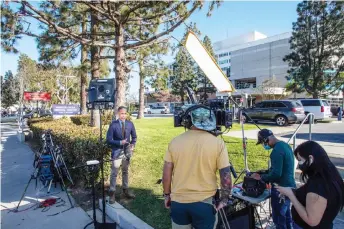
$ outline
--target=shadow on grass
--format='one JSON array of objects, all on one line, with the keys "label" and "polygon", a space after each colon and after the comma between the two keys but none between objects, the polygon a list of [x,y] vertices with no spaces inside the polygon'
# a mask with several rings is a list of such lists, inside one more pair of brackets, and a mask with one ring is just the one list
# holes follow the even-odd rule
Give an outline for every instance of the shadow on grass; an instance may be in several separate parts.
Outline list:
[{"label": "shadow on grass", "polygon": [[[167,229],[171,228],[170,211],[164,207],[164,200],[162,196],[154,194],[152,190],[143,189],[139,188],[131,188],[131,189],[137,197],[133,200],[129,200],[123,197],[118,193],[116,196],[116,198],[120,204],[126,208],[131,212],[142,220],[156,229]],[[152,184],[152,189],[157,188],[161,189],[160,185],[156,184]]]}]

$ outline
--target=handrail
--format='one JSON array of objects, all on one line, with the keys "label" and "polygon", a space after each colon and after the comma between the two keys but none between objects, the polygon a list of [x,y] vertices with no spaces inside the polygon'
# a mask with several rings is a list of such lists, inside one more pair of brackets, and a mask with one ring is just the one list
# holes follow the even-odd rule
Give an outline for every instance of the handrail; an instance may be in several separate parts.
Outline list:
[{"label": "handrail", "polygon": [[313,113],[308,113],[304,119],[300,124],[288,141],[287,143],[289,144],[290,140],[293,139],[293,150],[295,150],[296,140],[296,135],[299,131],[302,125],[306,122],[307,118],[309,119],[309,139],[310,141],[312,136],[311,133],[312,124],[314,124],[314,117],[315,117]]}]

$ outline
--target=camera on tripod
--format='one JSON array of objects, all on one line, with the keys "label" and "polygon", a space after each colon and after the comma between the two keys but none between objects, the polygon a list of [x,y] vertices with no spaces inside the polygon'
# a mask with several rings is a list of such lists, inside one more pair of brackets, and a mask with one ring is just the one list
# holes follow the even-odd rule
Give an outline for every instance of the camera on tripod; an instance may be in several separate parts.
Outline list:
[{"label": "camera on tripod", "polygon": [[188,115],[189,108],[193,105],[203,105],[204,108],[209,109],[211,113],[215,116],[216,120],[216,129],[214,132],[218,131],[217,132],[217,133],[221,132],[221,127],[223,126],[228,130],[232,128],[233,119],[232,118],[232,112],[230,112],[228,108],[225,107],[226,103],[224,99],[214,99],[202,102],[203,103],[198,103],[196,98],[192,90],[188,87],[185,88],[186,93],[188,96],[190,104],[186,105],[185,105],[180,109],[176,109],[174,113],[174,127],[178,127],[183,126],[185,127],[185,123]]}]

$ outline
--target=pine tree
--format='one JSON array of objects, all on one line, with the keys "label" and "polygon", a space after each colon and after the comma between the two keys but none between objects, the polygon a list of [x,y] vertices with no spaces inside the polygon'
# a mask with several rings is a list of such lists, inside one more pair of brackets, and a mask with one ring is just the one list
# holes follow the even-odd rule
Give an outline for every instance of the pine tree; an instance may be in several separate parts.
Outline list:
[{"label": "pine tree", "polygon": [[[27,18],[39,21],[44,26],[48,27],[51,32],[58,35],[58,39],[67,39],[79,44],[91,47],[98,47],[101,53],[107,53],[99,58],[114,59],[117,95],[116,100],[116,106],[124,105],[125,99],[125,84],[127,75],[129,69],[126,63],[128,58],[126,55],[126,51],[150,45],[156,42],[160,42],[169,38],[165,37],[179,26],[197,10],[202,8],[204,1],[184,1],[180,2],[174,1],[118,1],[114,2],[110,1],[93,2],[89,1],[70,1],[69,4],[74,4],[87,6],[89,10],[97,11],[99,20],[105,30],[99,29],[96,34],[89,32],[84,33],[76,32],[71,29],[72,25],[60,21],[58,15],[60,4],[53,1],[47,1],[37,7],[37,6],[26,1],[17,1],[15,0],[10,3],[2,4],[2,9],[4,13],[2,19],[2,46],[7,51],[17,51],[15,47],[17,41],[23,35],[35,36],[41,39],[41,34],[38,35],[31,31],[26,21]],[[215,6],[219,6],[221,1],[213,1],[209,3],[208,17]],[[106,55],[112,51],[115,55]],[[48,14],[46,8],[51,9]],[[78,16],[74,15],[70,12],[71,16]],[[94,36],[98,36],[95,41]]]},{"label": "pine tree", "polygon": [[140,119],[144,117],[144,96],[145,80],[149,77],[154,77],[155,79],[162,78],[162,77],[166,78],[168,74],[167,68],[161,58],[161,55],[167,54],[168,50],[168,45],[167,41],[162,43],[156,43],[149,46],[138,49],[136,53],[138,61],[139,69],[140,82],[139,93],[139,110],[138,114],[137,119]]},{"label": "pine tree", "polygon": [[7,71],[1,83],[1,103],[3,107],[7,108],[18,103],[19,99],[19,82],[17,77],[14,77],[11,71]]},{"label": "pine tree", "polygon": [[[213,85],[203,72],[200,67],[197,67],[198,88],[198,90],[197,91],[200,96],[200,99],[203,100],[207,100],[208,96],[208,93],[215,93],[216,91],[215,87]],[[207,36],[205,36],[203,40],[203,44],[208,52],[214,59],[215,61],[215,54],[213,50],[212,43],[209,37]]]},{"label": "pine tree", "polygon": [[[184,46],[180,45],[172,66],[172,70],[170,74],[170,78],[172,89],[172,94],[180,96],[183,103],[185,99],[185,87],[190,87],[193,91],[197,91],[198,81],[198,75],[197,68],[196,64]],[[200,32],[197,28],[196,23],[191,23],[187,28],[183,38],[181,42],[182,43],[184,42],[189,31],[192,31],[200,36]]]},{"label": "pine tree", "polygon": [[290,41],[290,45],[292,52],[283,59],[288,62],[289,67],[287,79],[290,81],[287,88],[293,92],[305,91],[313,96],[313,98],[317,98],[331,94],[339,89],[344,83],[344,79],[340,74],[344,69],[344,63],[343,59],[344,53],[344,48],[343,44],[344,38],[344,3],[332,1],[303,1],[297,5],[298,20],[293,25],[293,32]]}]

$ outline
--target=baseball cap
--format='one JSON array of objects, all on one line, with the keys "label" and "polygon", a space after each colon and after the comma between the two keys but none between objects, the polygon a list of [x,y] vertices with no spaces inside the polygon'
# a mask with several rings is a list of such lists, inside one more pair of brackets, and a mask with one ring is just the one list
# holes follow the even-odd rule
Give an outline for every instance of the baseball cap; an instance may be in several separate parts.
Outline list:
[{"label": "baseball cap", "polygon": [[[216,117],[213,111],[210,110],[202,107],[200,107],[190,112],[191,120],[192,123],[196,128],[207,131],[211,131],[216,129]],[[187,108],[191,107],[189,106],[185,106],[184,109]]]},{"label": "baseball cap", "polygon": [[261,144],[264,142],[264,139],[268,138],[268,137],[273,135],[273,132],[271,130],[265,129],[263,129],[259,131],[258,134],[258,140],[256,144],[256,145]]}]

